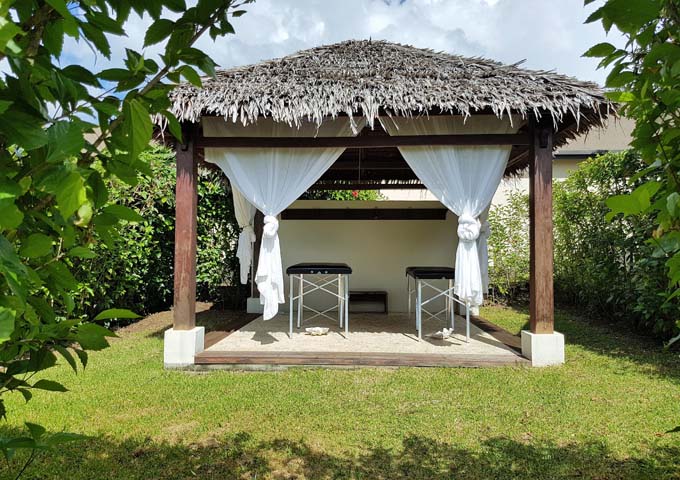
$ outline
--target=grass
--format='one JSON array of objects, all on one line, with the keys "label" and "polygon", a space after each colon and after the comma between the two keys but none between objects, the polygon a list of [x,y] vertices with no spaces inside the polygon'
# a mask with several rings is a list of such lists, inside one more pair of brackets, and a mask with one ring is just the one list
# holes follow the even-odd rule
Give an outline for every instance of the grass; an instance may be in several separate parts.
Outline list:
[{"label": "grass", "polygon": [[[49,376],[70,388],[65,394],[38,392],[28,406],[18,397],[8,398],[9,421],[4,430],[13,434],[23,421],[37,422],[53,432],[65,430],[89,435],[89,439],[39,457],[25,478],[95,479],[102,478],[148,479],[157,478],[405,479],[550,478],[645,479],[680,478],[680,433],[665,433],[680,424],[680,363],[677,354],[665,352],[652,341],[606,327],[589,325],[570,312],[558,311],[555,326],[568,337],[566,366],[537,369],[523,367],[487,369],[363,369],[359,370],[293,369],[281,372],[215,372],[199,374],[163,370],[161,333],[166,317],[156,317],[123,332],[110,348],[92,355],[87,369],[76,377],[64,365],[49,371]],[[528,320],[525,311],[491,306],[482,315],[517,333]]]}]

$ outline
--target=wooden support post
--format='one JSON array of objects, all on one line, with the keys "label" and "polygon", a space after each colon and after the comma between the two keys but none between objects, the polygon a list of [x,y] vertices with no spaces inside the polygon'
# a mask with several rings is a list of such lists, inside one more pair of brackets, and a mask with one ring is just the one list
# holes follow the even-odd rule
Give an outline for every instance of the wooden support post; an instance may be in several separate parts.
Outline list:
[{"label": "wooden support post", "polygon": [[174,322],[173,329],[178,330],[190,330],[195,327],[196,279],[197,221],[197,155],[194,142],[195,130],[188,128],[183,131],[185,143],[176,145],[176,208],[175,231],[174,286]]},{"label": "wooden support post", "polygon": [[532,122],[531,129],[532,140],[529,156],[530,210],[530,332],[540,334],[548,334],[554,331],[553,263],[552,187],[553,141],[552,126]]},{"label": "wooden support post", "polygon": [[[264,214],[257,209],[254,220],[254,231],[256,239],[253,245],[253,277],[250,282],[254,283],[259,261],[259,254],[262,240],[264,223]],[[253,298],[259,298],[260,296],[256,284],[252,289]]]}]

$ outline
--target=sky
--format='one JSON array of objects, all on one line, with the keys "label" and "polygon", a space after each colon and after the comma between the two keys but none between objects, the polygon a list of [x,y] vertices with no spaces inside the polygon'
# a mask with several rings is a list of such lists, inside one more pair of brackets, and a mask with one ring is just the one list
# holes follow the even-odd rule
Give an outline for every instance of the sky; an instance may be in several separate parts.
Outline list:
[{"label": "sky", "polygon": [[[597,4],[583,7],[583,0],[257,0],[254,4],[245,6],[248,13],[232,21],[237,33],[214,41],[207,36],[199,41],[197,47],[205,51],[222,67],[238,66],[287,55],[299,50],[350,39],[382,39],[467,56],[480,56],[506,63],[513,63],[523,60],[526,68],[552,70],[603,84],[607,72],[597,69],[597,60],[580,57],[590,46],[603,41],[621,45],[621,38],[614,33],[607,38],[600,24],[583,25],[584,20]],[[149,21],[135,17],[128,24],[128,38],[113,41],[114,53],[111,61],[94,55],[85,45],[70,41],[65,46],[63,62],[80,64],[97,70],[121,64],[125,46],[140,50]],[[161,51],[160,45],[146,49],[145,54],[152,57]]]}]

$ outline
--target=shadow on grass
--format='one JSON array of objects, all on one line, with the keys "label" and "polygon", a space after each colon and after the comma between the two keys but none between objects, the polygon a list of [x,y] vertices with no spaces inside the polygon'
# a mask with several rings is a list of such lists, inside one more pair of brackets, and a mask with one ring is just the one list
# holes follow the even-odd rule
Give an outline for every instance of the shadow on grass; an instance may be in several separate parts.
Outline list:
[{"label": "shadow on grass", "polygon": [[[612,323],[607,323],[601,320],[587,318],[574,307],[560,307],[555,309],[555,330],[564,334],[566,343],[570,345],[577,345],[593,353],[614,358],[623,358],[631,361],[647,369],[647,374],[668,378],[680,384],[680,356],[677,351],[665,351],[660,340],[634,332],[627,325]],[[530,330],[528,319],[529,312],[528,306],[522,305],[513,305],[507,308],[515,314],[525,315],[527,320],[522,326],[520,330]]]},{"label": "shadow on grass", "polygon": [[368,448],[361,454],[335,455],[316,450],[304,441],[278,440],[257,443],[246,433],[190,446],[130,440],[119,442],[100,437],[69,445],[58,452],[46,454],[38,459],[24,478],[102,479],[106,478],[149,479],[217,478],[222,479],[266,478],[279,479],[429,479],[469,479],[490,478],[494,479],[579,478],[617,479],[642,478],[675,478],[680,448],[653,448],[647,458],[615,458],[601,442],[581,444],[528,444],[504,438],[493,438],[482,442],[476,451],[418,436],[407,436],[399,449]]}]

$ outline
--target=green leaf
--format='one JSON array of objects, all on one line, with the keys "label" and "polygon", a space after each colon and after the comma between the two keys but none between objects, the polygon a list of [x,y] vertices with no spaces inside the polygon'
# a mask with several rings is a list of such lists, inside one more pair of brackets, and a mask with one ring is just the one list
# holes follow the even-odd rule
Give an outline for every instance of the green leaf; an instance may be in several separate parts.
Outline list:
[{"label": "green leaf", "polygon": [[101,87],[101,84],[93,73],[83,67],[79,65],[70,65],[61,70],[61,73],[65,76],[75,81],[80,82],[97,87]]},{"label": "green leaf", "polygon": [[79,209],[81,205],[87,201],[87,197],[83,179],[81,175],[76,171],[72,171],[66,175],[58,185],[56,195],[57,205],[63,217],[68,218]]},{"label": "green leaf", "polygon": [[92,42],[98,51],[102,53],[109,60],[111,56],[111,50],[110,45],[105,35],[101,30],[86,22],[82,22],[80,25],[83,32],[86,38]]},{"label": "green leaf", "polygon": [[128,138],[128,148],[129,156],[131,161],[135,160],[142,151],[147,148],[152,136],[153,126],[150,116],[144,104],[138,99],[127,100],[124,104],[124,118],[123,122]]},{"label": "green leaf", "polygon": [[23,212],[18,208],[12,199],[5,198],[7,199],[0,199],[0,212],[3,212],[0,216],[0,228],[8,230],[12,230],[18,228],[21,223],[23,222],[24,216]]},{"label": "green leaf", "polygon": [[152,23],[148,29],[145,36],[144,43],[145,47],[161,42],[171,35],[176,24],[170,20],[164,19],[160,19]]},{"label": "green leaf", "polygon": [[99,325],[92,323],[84,323],[79,325],[75,337],[75,341],[80,344],[81,347],[86,350],[101,350],[109,346],[108,342],[106,339],[107,336],[116,336],[107,329]]},{"label": "green leaf", "polygon": [[9,46],[16,46],[13,39],[18,35],[22,35],[25,33],[17,25],[3,16],[4,17],[0,17],[0,52],[6,52]]},{"label": "green leaf", "polygon": [[71,367],[74,372],[77,372],[77,364],[75,359],[71,353],[64,347],[60,345],[55,345],[54,349],[64,358]]},{"label": "green leaf", "polygon": [[117,82],[130,79],[132,77],[133,73],[126,69],[118,68],[112,68],[101,71],[97,76],[103,80]]},{"label": "green leaf", "polygon": [[180,70],[182,75],[185,79],[198,88],[202,88],[202,82],[200,77],[196,71],[192,67],[188,65],[183,65]]},{"label": "green leaf", "polygon": [[64,392],[68,391],[63,385],[55,381],[45,379],[41,379],[31,386],[36,389],[59,392]]},{"label": "green leaf", "polygon": [[108,309],[101,312],[95,317],[94,321],[109,319],[135,319],[141,316],[127,309],[112,308],[114,309]]},{"label": "green leaf", "polygon": [[35,258],[47,255],[51,252],[53,241],[52,237],[39,233],[35,233],[30,235],[22,242],[22,246],[19,252],[22,257]]},{"label": "green leaf", "polygon": [[[65,0],[46,0],[46,2],[56,10],[62,17],[64,21],[64,31],[76,39],[78,35],[78,29],[76,21],[74,17],[69,10]],[[85,22],[81,25],[87,25]]]},{"label": "green leaf", "polygon": [[21,262],[14,249],[13,245],[2,235],[0,235],[0,272],[4,277],[11,291],[24,303],[27,295],[27,272],[26,268]]},{"label": "green leaf", "polygon": [[45,27],[43,38],[43,44],[52,55],[56,58],[60,56],[62,51],[64,38],[64,19],[50,22]]},{"label": "green leaf", "polygon": [[52,125],[48,130],[48,153],[46,159],[47,162],[53,162],[62,160],[79,154],[84,146],[84,139],[82,131],[78,123],[71,121],[60,121]]},{"label": "green leaf", "polygon": [[121,205],[110,205],[103,208],[102,211],[106,213],[112,214],[120,219],[129,221],[130,222],[141,222],[145,219],[134,210],[128,207]]},{"label": "green leaf", "polygon": [[671,216],[676,216],[678,212],[677,209],[678,204],[680,201],[680,194],[677,192],[672,192],[667,198],[666,206],[668,211]]},{"label": "green leaf", "polygon": [[17,109],[13,106],[0,115],[0,131],[7,140],[9,145],[17,145],[28,151],[41,147],[46,144],[48,139],[46,131],[42,127],[44,119]]},{"label": "green leaf", "polygon": [[73,257],[85,259],[90,259],[96,257],[96,253],[88,248],[82,246],[78,246],[73,248],[68,252],[68,256]]},{"label": "green leaf", "polygon": [[616,47],[609,43],[605,42],[601,43],[595,45],[585,52],[582,56],[585,57],[605,57],[613,53],[616,49]]},{"label": "green leaf", "polygon": [[27,427],[32,438],[37,441],[38,440],[46,433],[46,429],[43,427],[39,425],[33,423],[27,422],[25,422],[26,427]]},{"label": "green leaf", "polygon": [[8,308],[0,306],[0,345],[10,339],[13,332],[15,328],[15,322],[16,312]]}]

